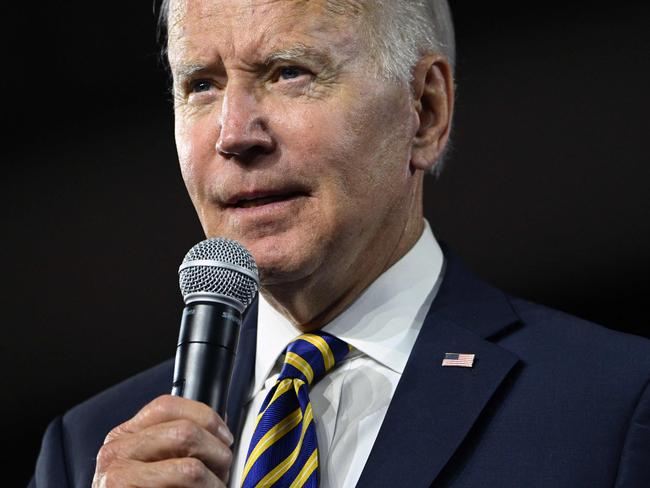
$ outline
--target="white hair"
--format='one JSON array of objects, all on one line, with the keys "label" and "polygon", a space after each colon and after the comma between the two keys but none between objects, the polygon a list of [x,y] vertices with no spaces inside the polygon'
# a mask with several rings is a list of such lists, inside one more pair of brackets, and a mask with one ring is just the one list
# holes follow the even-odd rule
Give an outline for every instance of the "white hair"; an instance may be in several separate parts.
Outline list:
[{"label": "white hair", "polygon": [[453,68],[455,64],[455,36],[450,7],[446,0],[371,0],[369,4],[370,21],[368,26],[371,30],[369,40],[373,54],[378,58],[379,69],[389,78],[404,81],[411,81],[411,71],[424,54],[433,52],[443,54]]}]

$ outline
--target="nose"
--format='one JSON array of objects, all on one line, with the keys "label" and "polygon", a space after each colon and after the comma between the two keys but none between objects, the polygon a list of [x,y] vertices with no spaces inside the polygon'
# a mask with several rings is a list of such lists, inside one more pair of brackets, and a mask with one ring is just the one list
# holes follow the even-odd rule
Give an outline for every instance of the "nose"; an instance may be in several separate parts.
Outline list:
[{"label": "nose", "polygon": [[275,142],[269,131],[267,120],[260,112],[259,104],[253,93],[243,87],[230,85],[226,89],[222,103],[222,108],[219,123],[219,135],[216,145],[216,149],[219,154],[229,159],[234,158],[244,161],[253,159],[258,155],[271,153],[275,147]]}]

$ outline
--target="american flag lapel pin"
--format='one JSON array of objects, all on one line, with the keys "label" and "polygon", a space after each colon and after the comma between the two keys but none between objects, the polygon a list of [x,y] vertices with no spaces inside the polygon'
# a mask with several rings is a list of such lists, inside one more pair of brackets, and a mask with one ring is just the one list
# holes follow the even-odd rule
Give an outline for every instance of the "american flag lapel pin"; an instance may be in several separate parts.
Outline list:
[{"label": "american flag lapel pin", "polygon": [[445,356],[442,362],[442,367],[459,367],[472,368],[475,358],[475,354],[462,353],[445,353]]}]

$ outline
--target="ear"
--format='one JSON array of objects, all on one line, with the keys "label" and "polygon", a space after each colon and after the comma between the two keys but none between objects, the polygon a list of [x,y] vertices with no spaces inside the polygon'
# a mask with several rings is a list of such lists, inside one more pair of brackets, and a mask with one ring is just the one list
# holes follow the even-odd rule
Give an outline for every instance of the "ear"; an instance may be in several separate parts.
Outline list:
[{"label": "ear", "polygon": [[413,169],[429,171],[433,168],[446,146],[450,134],[454,103],[454,89],[452,69],[447,59],[439,54],[431,54],[422,58],[413,70],[412,87],[414,108],[419,120],[417,131],[413,138],[410,164]]}]

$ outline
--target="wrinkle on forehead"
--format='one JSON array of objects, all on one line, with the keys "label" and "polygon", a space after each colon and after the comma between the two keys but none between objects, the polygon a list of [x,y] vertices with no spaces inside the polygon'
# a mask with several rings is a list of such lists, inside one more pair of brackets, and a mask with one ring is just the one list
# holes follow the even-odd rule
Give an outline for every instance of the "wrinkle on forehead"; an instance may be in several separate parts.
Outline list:
[{"label": "wrinkle on forehead", "polygon": [[169,52],[170,62],[188,48],[192,45],[195,53],[201,51],[205,54],[211,50],[210,44],[199,44],[186,38],[192,32],[221,32],[221,58],[235,57],[236,52],[245,59],[251,60],[264,55],[264,51],[279,48],[291,37],[295,43],[298,39],[293,34],[306,39],[312,38],[316,41],[323,34],[327,44],[334,43],[343,51],[354,50],[353,37],[359,37],[360,30],[358,25],[365,13],[366,1],[352,0],[173,0],[170,7],[169,18],[169,42],[177,48]]},{"label": "wrinkle on forehead", "polygon": [[[367,0],[239,0],[237,9],[233,9],[234,17],[247,11],[252,13],[259,8],[269,7],[275,4],[293,4],[293,8],[306,13],[310,8],[313,13],[325,13],[334,16],[344,16],[350,18],[359,18],[367,14],[371,7]],[[196,12],[198,18],[204,18],[215,17],[223,14],[221,2],[213,1],[204,2],[191,0],[171,0],[167,20],[168,32],[178,27],[181,22],[186,16],[191,4],[199,12]],[[231,8],[235,6],[230,4]]]}]

